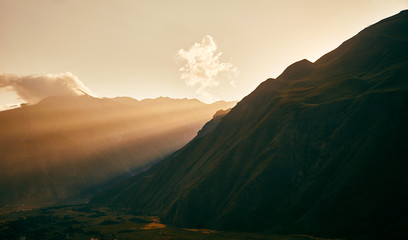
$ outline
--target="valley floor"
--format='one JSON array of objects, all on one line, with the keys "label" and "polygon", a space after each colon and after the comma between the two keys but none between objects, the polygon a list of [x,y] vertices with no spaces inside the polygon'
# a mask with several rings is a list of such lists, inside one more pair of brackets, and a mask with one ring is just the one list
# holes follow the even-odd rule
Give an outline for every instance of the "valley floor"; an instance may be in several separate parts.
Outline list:
[{"label": "valley floor", "polygon": [[59,206],[40,208],[32,208],[27,206],[16,208],[6,208],[0,209],[0,239],[9,240],[17,239],[22,240],[40,239],[45,240],[58,239],[111,240],[115,239],[119,240],[132,239],[255,239],[260,240],[264,239],[287,240],[303,240],[320,239],[308,236],[278,235],[270,235],[253,233],[229,232],[217,231],[205,229],[192,229],[178,228],[165,225],[160,222],[159,218],[152,216],[138,216],[117,212],[113,212],[107,209],[99,208],[89,208],[84,205],[72,205],[70,206]]}]

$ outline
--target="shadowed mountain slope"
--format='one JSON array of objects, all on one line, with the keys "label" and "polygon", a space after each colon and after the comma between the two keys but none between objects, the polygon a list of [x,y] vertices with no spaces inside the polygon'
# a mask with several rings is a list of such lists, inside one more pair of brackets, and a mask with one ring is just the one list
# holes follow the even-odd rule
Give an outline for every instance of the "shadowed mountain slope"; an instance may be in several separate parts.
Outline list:
[{"label": "shadowed mountain slope", "polygon": [[36,104],[6,111],[0,113],[0,204],[44,204],[88,200],[92,195],[108,185],[140,172],[159,160],[180,148],[193,138],[204,124],[219,109],[232,107],[235,103],[229,102],[219,102],[212,104],[205,104],[196,100],[160,98],[140,101],[129,98],[99,99],[88,96],[49,97]]},{"label": "shadowed mountain slope", "polygon": [[220,110],[216,112],[211,120],[205,124],[202,128],[198,133],[196,137],[197,138],[202,137],[206,135],[214,129],[220,122],[223,117],[229,113],[231,109],[226,109],[228,110]]},{"label": "shadowed mountain slope", "polygon": [[404,11],[365,29],[333,51],[325,55],[314,63],[304,60],[292,64],[276,79],[268,79],[240,102],[224,117],[214,129],[201,138],[196,138],[183,148],[145,172],[136,176],[93,198],[90,204],[107,206],[145,214],[159,215],[165,222],[192,228],[208,228],[244,231],[267,231],[340,237],[349,236],[377,236],[400,237],[407,234],[408,194],[408,11]]}]

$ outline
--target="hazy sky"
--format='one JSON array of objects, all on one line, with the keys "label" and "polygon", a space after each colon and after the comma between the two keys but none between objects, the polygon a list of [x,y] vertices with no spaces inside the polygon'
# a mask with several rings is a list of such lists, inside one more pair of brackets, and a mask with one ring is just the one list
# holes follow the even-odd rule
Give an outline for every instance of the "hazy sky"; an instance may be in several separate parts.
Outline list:
[{"label": "hazy sky", "polygon": [[382,19],[408,8],[408,0],[313,0],[262,1],[258,0],[184,0],[139,1],[133,0],[0,0],[0,106],[40,98],[52,91],[65,92],[58,84],[64,87],[81,86],[99,97],[130,96],[139,99],[166,96],[180,98],[196,98],[206,101],[213,101],[218,99],[239,100],[250,92],[260,83],[270,77],[276,77],[290,64],[304,58],[314,61],[366,27]]}]

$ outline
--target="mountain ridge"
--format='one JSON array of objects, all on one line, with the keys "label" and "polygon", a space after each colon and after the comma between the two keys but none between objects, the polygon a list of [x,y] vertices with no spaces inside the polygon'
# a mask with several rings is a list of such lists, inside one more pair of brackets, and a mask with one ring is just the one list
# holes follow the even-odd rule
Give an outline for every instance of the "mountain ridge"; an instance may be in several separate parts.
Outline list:
[{"label": "mountain ridge", "polygon": [[203,124],[208,121],[217,109],[231,107],[235,102],[228,102],[209,105],[195,101],[191,102],[186,100],[175,101],[171,109],[162,109],[159,105],[164,105],[153,100],[148,104],[132,99],[120,101],[112,99],[102,99],[84,95],[82,96],[70,96],[48,97],[36,104],[0,112],[0,185],[0,204],[34,204],[67,203],[87,200],[95,193],[108,186],[146,169],[153,164],[181,147],[194,137]]},{"label": "mountain ridge", "polygon": [[408,236],[405,226],[408,210],[404,203],[408,200],[408,181],[406,174],[408,167],[405,157],[407,153],[408,117],[408,58],[404,53],[408,52],[408,11],[403,12],[372,25],[313,63],[303,60],[293,64],[275,79],[268,79],[242,100],[223,118],[211,132],[201,138],[197,138],[148,171],[138,175],[93,198],[89,205],[104,206],[145,214],[158,215],[165,222],[179,226],[194,228],[207,228],[240,231],[263,231],[336,237],[391,236],[395,237]]}]

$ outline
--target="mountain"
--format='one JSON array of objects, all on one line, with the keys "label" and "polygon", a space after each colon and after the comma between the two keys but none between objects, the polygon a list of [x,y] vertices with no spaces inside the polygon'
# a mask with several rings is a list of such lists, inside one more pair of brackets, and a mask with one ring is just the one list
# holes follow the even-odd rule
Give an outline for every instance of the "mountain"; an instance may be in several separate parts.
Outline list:
[{"label": "mountain", "polygon": [[190,141],[217,110],[233,107],[234,102],[218,102],[211,104],[205,104],[197,100],[161,98],[140,101],[130,98],[99,99],[85,95],[79,96],[49,97],[34,105],[23,106],[17,109],[0,112],[0,205],[65,203],[76,201],[86,201],[94,194],[107,186],[144,170],[154,163],[175,151]]},{"label": "mountain", "polygon": [[223,110],[219,110],[215,113],[213,117],[210,121],[206,123],[198,133],[196,137],[197,138],[203,137],[213,130],[220,122],[222,118],[230,112],[231,108],[229,109]]},{"label": "mountain", "polygon": [[196,138],[184,147],[150,169],[98,195],[91,200],[90,205],[122,209],[141,214],[158,215],[164,222],[190,228],[207,228],[240,231],[261,231],[313,235],[332,237],[358,237],[401,238],[408,236],[408,160],[408,11],[403,11],[365,29],[313,63],[305,60],[294,63],[275,79],[267,79],[223,117],[215,128],[200,138]]}]

